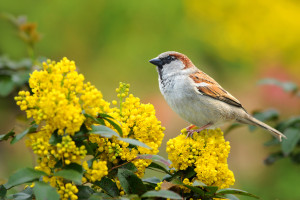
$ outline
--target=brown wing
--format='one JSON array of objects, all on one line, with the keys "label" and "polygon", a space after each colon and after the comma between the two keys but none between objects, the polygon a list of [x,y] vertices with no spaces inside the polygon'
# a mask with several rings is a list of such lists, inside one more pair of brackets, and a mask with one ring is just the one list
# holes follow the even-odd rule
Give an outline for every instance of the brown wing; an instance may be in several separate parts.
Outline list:
[{"label": "brown wing", "polygon": [[203,85],[199,86],[196,87],[198,91],[204,95],[211,97],[218,100],[222,101],[231,105],[243,108],[241,104],[238,100],[225,90],[213,79],[207,75],[203,72],[199,71],[189,76],[196,84],[200,84],[203,83]]}]

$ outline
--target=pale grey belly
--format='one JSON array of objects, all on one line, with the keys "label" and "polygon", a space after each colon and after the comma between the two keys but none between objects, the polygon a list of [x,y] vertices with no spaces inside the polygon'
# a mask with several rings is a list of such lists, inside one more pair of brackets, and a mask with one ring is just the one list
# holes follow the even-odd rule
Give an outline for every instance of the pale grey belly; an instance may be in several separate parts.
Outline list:
[{"label": "pale grey belly", "polygon": [[201,127],[209,123],[214,124],[209,128],[214,128],[218,127],[227,122],[234,120],[234,116],[230,114],[230,106],[227,104],[206,96],[181,96],[172,95],[174,98],[168,98],[168,94],[165,98],[168,103],[173,110],[182,118],[190,123]]}]

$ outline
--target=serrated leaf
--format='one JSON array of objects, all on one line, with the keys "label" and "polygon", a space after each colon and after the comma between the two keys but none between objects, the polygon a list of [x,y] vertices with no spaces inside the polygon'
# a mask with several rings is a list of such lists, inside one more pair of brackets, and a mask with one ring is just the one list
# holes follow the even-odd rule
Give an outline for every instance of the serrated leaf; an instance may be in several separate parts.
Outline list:
[{"label": "serrated leaf", "polygon": [[8,189],[15,186],[25,183],[30,182],[36,180],[38,180],[41,176],[48,175],[44,172],[35,170],[31,168],[24,168],[19,170],[9,177],[8,182],[5,184],[4,185],[5,188]]},{"label": "serrated leaf", "polygon": [[59,200],[60,198],[60,197],[55,188],[51,187],[49,184],[42,182],[35,182],[35,185],[33,189],[35,196],[37,200]]},{"label": "serrated leaf", "polygon": [[113,130],[105,126],[101,125],[92,125],[92,131],[91,129],[90,133],[95,134],[97,134],[103,137],[106,137],[111,138],[113,136],[119,137],[118,133],[117,133]]},{"label": "serrated leaf", "polygon": [[88,200],[89,198],[94,192],[92,188],[88,186],[77,186],[78,190],[78,193],[76,194],[78,198],[78,199],[83,200]]},{"label": "serrated leaf", "polygon": [[229,194],[236,194],[240,195],[247,196],[259,199],[259,197],[257,197],[257,196],[245,191],[237,189],[229,188],[225,188],[227,189],[221,189],[216,192],[216,194],[222,195]]},{"label": "serrated leaf", "polygon": [[171,175],[171,173],[166,169],[160,165],[156,163],[152,162],[147,168],[152,169],[159,169],[159,170]]},{"label": "serrated leaf", "polygon": [[283,133],[286,135],[287,139],[283,140],[281,144],[281,147],[283,152],[286,156],[290,154],[296,146],[298,142],[300,139],[300,130],[299,130],[295,128],[289,128]]},{"label": "serrated leaf", "polygon": [[9,137],[14,136],[15,132],[12,130],[6,134],[4,134],[0,135],[0,141],[4,141],[9,139]]},{"label": "serrated leaf", "polygon": [[182,197],[178,194],[172,191],[166,190],[158,190],[160,191],[151,190],[153,191],[149,191],[145,193],[140,197],[145,198],[153,198],[157,197],[158,198],[164,198],[168,199],[166,198],[173,199],[182,199]]},{"label": "serrated leaf", "polygon": [[117,138],[120,140],[128,143],[133,145],[143,147],[151,150],[151,148],[147,145],[146,144],[135,139],[129,138]]},{"label": "serrated leaf", "polygon": [[38,127],[38,126],[37,124],[33,124],[33,125],[21,133],[17,135],[12,139],[10,143],[13,144],[17,142],[23,138],[24,136],[30,133],[32,133],[36,131]]},{"label": "serrated leaf", "polygon": [[136,194],[140,195],[146,192],[146,188],[141,179],[137,177],[138,176],[129,170],[120,168],[119,167],[117,177],[119,178],[120,182],[121,185],[126,193],[127,194]]},{"label": "serrated leaf", "polygon": [[115,197],[119,196],[120,193],[118,188],[115,182],[114,182],[110,179],[106,177],[103,177],[100,181],[96,181],[94,184],[100,187],[108,194],[113,197]]},{"label": "serrated leaf", "polygon": [[77,184],[81,184],[82,180],[82,173],[79,173],[79,172],[72,169],[65,169],[54,173],[54,176],[59,176],[65,179],[67,179],[73,181]]}]

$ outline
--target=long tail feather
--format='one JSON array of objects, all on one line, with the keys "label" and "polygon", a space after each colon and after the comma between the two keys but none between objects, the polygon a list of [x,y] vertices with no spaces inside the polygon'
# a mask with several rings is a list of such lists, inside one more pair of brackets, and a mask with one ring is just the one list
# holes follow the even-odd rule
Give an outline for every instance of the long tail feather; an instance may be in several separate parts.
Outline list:
[{"label": "long tail feather", "polygon": [[286,136],[279,131],[260,121],[250,115],[247,115],[247,117],[241,120],[239,120],[239,122],[252,125],[257,126],[263,128],[267,130],[281,142],[282,141],[282,137],[286,139]]}]

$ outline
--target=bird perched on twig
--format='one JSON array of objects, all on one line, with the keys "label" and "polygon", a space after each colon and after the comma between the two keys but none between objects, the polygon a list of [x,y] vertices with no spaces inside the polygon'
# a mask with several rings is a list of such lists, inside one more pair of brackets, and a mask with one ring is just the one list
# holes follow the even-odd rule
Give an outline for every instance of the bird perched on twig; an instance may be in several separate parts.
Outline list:
[{"label": "bird perched on twig", "polygon": [[282,133],[249,115],[238,100],[223,88],[212,78],[197,68],[188,57],[180,53],[172,51],[168,51],[161,54],[157,57],[150,60],[149,62],[157,66],[157,70],[159,75],[159,84],[160,90],[169,105],[177,114],[190,123],[199,127],[197,130],[191,130],[192,126],[188,127],[188,136],[190,136],[196,131],[198,132],[205,129],[210,129],[218,127],[227,122],[238,122],[243,124],[254,125],[266,129],[280,141],[282,137],[287,138]]}]

